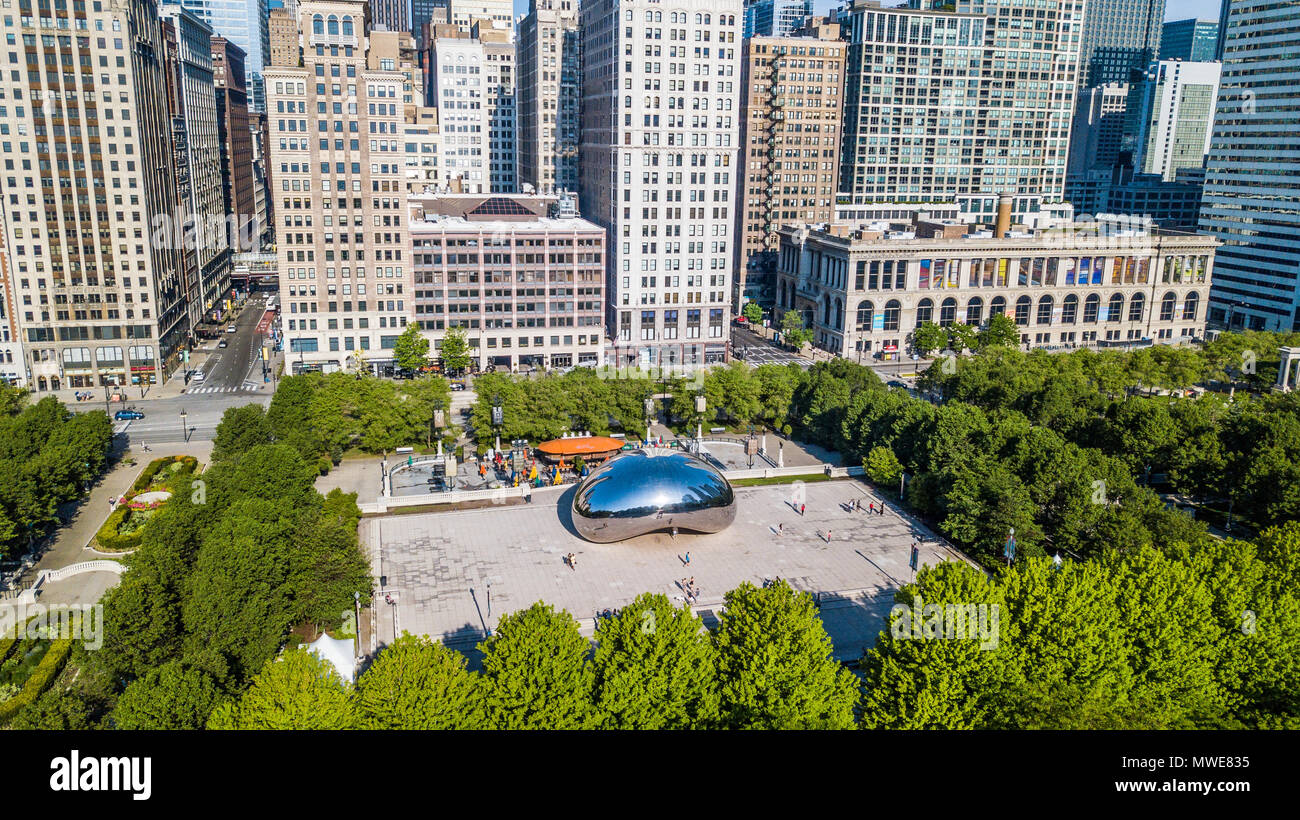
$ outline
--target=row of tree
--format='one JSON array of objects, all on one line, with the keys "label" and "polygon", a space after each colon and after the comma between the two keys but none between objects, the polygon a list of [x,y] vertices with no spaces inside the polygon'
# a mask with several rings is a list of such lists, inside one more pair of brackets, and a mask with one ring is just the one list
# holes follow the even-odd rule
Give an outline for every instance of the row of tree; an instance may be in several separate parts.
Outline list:
[{"label": "row of tree", "polygon": [[[1059,565],[1033,558],[991,575],[956,561],[922,569],[913,583],[901,589],[875,646],[859,661],[860,680],[837,663],[811,597],[780,582],[764,589],[745,584],[728,593],[718,627],[710,634],[688,608],[675,608],[664,596],[646,594],[598,625],[593,643],[580,635],[572,616],[540,603],[504,618],[495,634],[481,645],[482,672],[469,672],[464,656],[424,637],[405,635],[381,651],[353,686],[342,681],[330,665],[299,649],[267,662],[238,698],[225,698],[213,680],[183,662],[167,661],[131,683],[117,701],[112,725],[128,728],[303,729],[695,729],[706,728],[1083,729],[1300,728],[1300,524],[1268,531],[1256,542],[1166,543]],[[23,720],[68,725],[67,709],[46,699]]]},{"label": "row of tree", "polygon": [[[1235,513],[1262,527],[1300,518],[1300,400],[1294,394],[1236,395],[1208,392],[1195,397],[1180,397],[1177,391],[1216,368],[1222,371],[1223,351],[1241,343],[1225,336],[1201,351],[1159,346],[1127,354],[1080,351],[1069,354],[1026,353],[1005,349],[955,362],[956,367],[931,367],[924,375],[921,386],[942,395],[947,402],[976,406],[989,413],[1017,413],[1079,447],[1095,449],[1124,463],[1128,471],[1144,480],[1157,475],[1175,490],[1198,497],[1232,502]],[[1248,358],[1257,368],[1277,369],[1274,361]],[[1151,396],[1158,389],[1173,391]]]},{"label": "row of tree", "polygon": [[251,678],[283,649],[292,629],[307,635],[339,625],[352,608],[354,592],[368,599],[371,586],[369,566],[357,542],[359,515],[354,495],[335,490],[323,497],[314,488],[315,469],[292,445],[260,441],[252,433],[241,437],[244,449],[231,449],[232,429],[241,426],[252,416],[245,408],[228,410],[222,425],[228,434],[209,468],[196,479],[204,485],[175,495],[146,528],[140,547],[125,559],[127,569],[119,584],[104,596],[103,646],[93,653],[78,649],[72,660],[79,672],[71,689],[54,688],[16,722],[54,728],[95,724],[125,728],[200,728],[219,701],[240,696]]},{"label": "row of tree", "polygon": [[851,728],[859,695],[856,678],[832,658],[832,647],[810,596],[780,583],[761,589],[747,583],[728,593],[718,628],[711,634],[687,607],[675,608],[664,595],[643,594],[613,617],[600,620],[593,642],[580,635],[573,616],[540,603],[504,617],[493,636],[482,644],[482,673],[468,672],[464,656],[426,638],[407,635],[382,650],[351,688],[326,664],[303,652],[288,654],[282,663],[269,663],[241,698],[217,708],[208,723],[209,728],[557,729]]},{"label": "row of tree", "polygon": [[[308,463],[328,468],[328,460],[337,461],[347,449],[356,447],[371,453],[390,452],[398,446],[429,445],[454,427],[450,414],[450,387],[443,377],[431,375],[398,382],[362,374],[339,372],[328,374],[311,373],[283,378],[267,410],[253,404],[232,410],[217,429],[214,441],[214,459],[232,456],[258,444],[275,442],[290,446]],[[438,428],[435,423],[437,410],[443,410],[443,429]]]},{"label": "row of tree", "polygon": [[58,521],[58,509],[61,504],[81,497],[87,487],[101,475],[107,463],[112,437],[112,425],[106,413],[99,410],[74,414],[54,397],[46,397],[34,404],[27,404],[26,392],[3,384],[0,388],[0,557],[15,554],[50,525]]}]

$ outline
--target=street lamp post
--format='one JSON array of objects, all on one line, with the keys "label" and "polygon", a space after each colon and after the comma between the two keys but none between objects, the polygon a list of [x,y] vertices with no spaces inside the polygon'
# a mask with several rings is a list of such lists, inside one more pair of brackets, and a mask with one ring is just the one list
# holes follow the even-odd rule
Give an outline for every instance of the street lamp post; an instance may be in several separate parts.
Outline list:
[{"label": "street lamp post", "polygon": [[182,427],[183,439],[185,443],[188,443],[187,413],[183,407],[180,411],[180,419],[182,423]]}]

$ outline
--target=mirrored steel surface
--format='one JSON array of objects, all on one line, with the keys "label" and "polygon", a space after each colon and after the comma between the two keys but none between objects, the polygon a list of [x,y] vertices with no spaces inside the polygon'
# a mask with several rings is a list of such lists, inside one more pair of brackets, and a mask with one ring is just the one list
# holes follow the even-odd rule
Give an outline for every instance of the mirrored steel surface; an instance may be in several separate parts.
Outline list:
[{"label": "mirrored steel surface", "polygon": [[736,513],[736,495],[724,476],[712,466],[685,453],[665,450],[634,450],[616,456],[592,472],[576,491],[573,503],[573,524],[583,537],[593,542],[610,543],[652,532],[673,529],[710,533],[721,531],[734,521]]}]

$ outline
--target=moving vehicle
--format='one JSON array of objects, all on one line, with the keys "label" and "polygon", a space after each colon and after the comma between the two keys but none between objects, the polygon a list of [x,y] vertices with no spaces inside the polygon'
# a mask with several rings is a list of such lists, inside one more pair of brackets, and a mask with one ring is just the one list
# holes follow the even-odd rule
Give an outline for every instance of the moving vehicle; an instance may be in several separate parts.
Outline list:
[{"label": "moving vehicle", "polygon": [[115,420],[123,421],[124,420],[135,420],[142,419],[146,416],[144,413],[134,410],[124,409],[122,410],[118,410],[114,415]]},{"label": "moving vehicle", "polygon": [[462,391],[466,389],[466,387],[463,383],[457,382],[452,382],[448,388],[452,391]]},{"label": "moving vehicle", "polygon": [[237,327],[233,324],[226,328],[225,332],[228,334],[233,334],[237,332]]},{"label": "moving vehicle", "polygon": [[219,348],[224,348],[228,347],[228,340],[222,339],[217,346]]},{"label": "moving vehicle", "polygon": [[191,381],[195,383],[199,383],[203,381],[206,377],[204,371],[198,371],[194,373]]}]

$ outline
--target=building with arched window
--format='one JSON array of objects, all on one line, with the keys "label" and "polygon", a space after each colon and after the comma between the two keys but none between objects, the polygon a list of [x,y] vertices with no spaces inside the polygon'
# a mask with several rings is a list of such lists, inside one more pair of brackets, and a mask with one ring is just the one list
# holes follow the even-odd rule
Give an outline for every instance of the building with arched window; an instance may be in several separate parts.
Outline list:
[{"label": "building with arched window", "polygon": [[820,230],[788,225],[781,228],[776,289],[778,318],[790,309],[801,312],[818,348],[856,359],[893,359],[909,353],[911,333],[921,324],[986,326],[993,315],[1005,314],[1020,327],[1023,346],[1048,348],[1115,347],[1185,342],[1201,338],[1217,240],[1208,236],[1157,230],[1146,225],[1109,231],[1103,223],[1085,223],[1048,231],[1009,232],[1003,238],[949,221],[917,221],[909,225],[833,223]]}]

